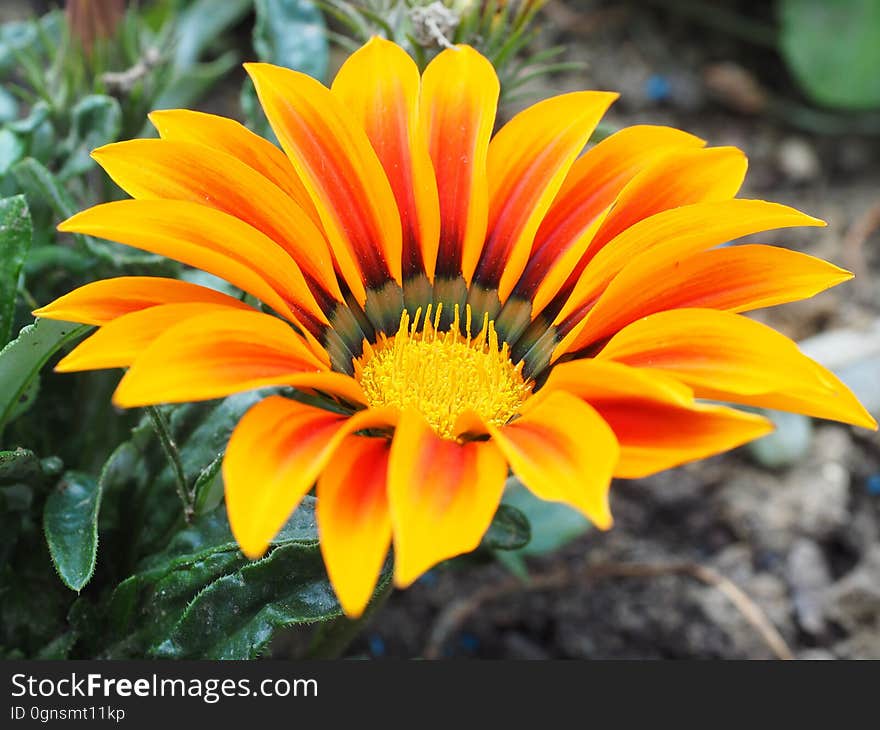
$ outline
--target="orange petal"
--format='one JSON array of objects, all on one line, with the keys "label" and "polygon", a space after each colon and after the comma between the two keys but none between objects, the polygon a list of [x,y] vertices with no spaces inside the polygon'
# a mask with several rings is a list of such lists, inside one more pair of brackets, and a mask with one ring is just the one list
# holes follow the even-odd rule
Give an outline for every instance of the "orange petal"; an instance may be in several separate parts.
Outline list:
[{"label": "orange petal", "polygon": [[614,278],[585,318],[584,326],[570,348],[575,351],[606,337],[639,318],[664,310],[687,307],[714,309],[742,312],[807,298],[853,277],[850,273],[820,259],[776,246],[752,244],[733,246],[669,258],[661,247],[636,258]]},{"label": "orange petal", "polygon": [[312,295],[298,266],[285,251],[259,231],[235,217],[193,202],[162,200],[124,200],[96,206],[79,213],[58,226],[61,231],[82,233],[113,240],[174,259],[216,275],[250,293],[283,315],[295,317],[290,305],[295,305],[296,313],[303,312],[323,324],[328,321]]},{"label": "orange petal", "polygon": [[514,291],[519,297],[534,299],[533,312],[539,312],[553,298],[574,269],[593,237],[597,218],[612,204],[619,193],[638,172],[658,159],[674,150],[701,147],[705,143],[697,137],[669,127],[641,125],[620,130],[599,143],[574,162],[563,184],[538,229],[526,267]]},{"label": "orange petal", "polygon": [[243,552],[252,559],[261,556],[348,435],[360,429],[386,426],[392,423],[385,412],[365,410],[348,417],[277,396],[270,396],[251,408],[238,423],[228,443],[222,466],[227,510],[231,529]]},{"label": "orange petal", "polygon": [[365,130],[390,182],[401,218],[403,241],[403,275],[404,279],[425,272],[432,281],[437,257],[440,226],[437,188],[424,129],[419,125],[420,74],[415,62],[401,47],[387,40],[375,37],[348,58],[339,71],[332,85],[332,91],[345,105]]},{"label": "orange petal", "polygon": [[140,139],[107,145],[94,151],[92,155],[118,185],[135,198],[189,201],[224,212],[249,224],[286,250],[301,268],[304,274],[337,299],[341,299],[328,247],[322,233],[299,206],[274,183],[236,157],[200,144],[168,140]]},{"label": "orange petal", "polygon": [[234,156],[273,182],[291,197],[306,212],[316,225],[320,226],[320,220],[309,195],[286,155],[277,147],[267,140],[252,132],[235,120],[220,116],[185,109],[156,110],[148,114],[149,118],[163,139],[201,144]]},{"label": "orange petal", "polygon": [[677,150],[654,162],[634,177],[622,190],[614,202],[613,209],[591,243],[590,250],[594,251],[637,222],[665,210],[691,204],[726,200],[734,197],[740,189],[747,170],[747,159],[742,151],[733,147]]},{"label": "orange petal", "polygon": [[[166,330],[137,358],[120,383],[114,396],[114,402],[121,407],[132,407],[158,403],[191,401],[222,397],[233,393],[271,385],[295,385],[296,377],[305,373],[316,374],[326,370],[326,365],[315,356],[302,339],[283,321],[262,312],[230,311],[193,317]],[[323,372],[323,377],[339,374]],[[347,375],[340,378],[354,382]]]},{"label": "orange petal", "polygon": [[578,509],[599,528],[608,529],[612,523],[608,502],[608,490],[619,452],[617,440],[611,428],[589,404],[565,392],[554,392],[526,403],[531,405],[520,418],[501,428],[487,424],[493,440],[507,459],[513,471],[532,492],[541,499],[564,502]]},{"label": "orange petal", "polygon": [[365,132],[337,97],[321,84],[305,74],[264,63],[247,63],[245,68],[253,81],[267,118],[314,202],[343,277],[360,303],[365,304],[366,288],[379,289],[390,279],[401,282],[401,223],[392,189]]},{"label": "orange petal", "polygon": [[[618,95],[614,93],[587,91],[560,95],[540,102],[519,113],[498,132],[489,145],[487,168],[489,187],[488,233],[474,276],[486,288],[499,290],[500,300],[505,300],[525,267],[537,229],[576,158],[583,148],[601,118]],[[465,269],[469,271],[469,262],[465,261]]]},{"label": "orange petal", "polygon": [[617,236],[601,248],[582,273],[568,300],[554,322],[558,324],[573,315],[580,320],[580,309],[591,304],[618,272],[636,256],[661,245],[664,253],[670,257],[699,252],[746,235],[773,229],[800,226],[824,226],[824,222],[786,206],[763,201],[743,199],[732,199],[683,206],[662,212],[640,221]]},{"label": "orange petal", "polygon": [[81,343],[56,365],[55,372],[68,372],[129,366],[141,352],[166,330],[190,317],[211,313],[221,317],[227,311],[255,311],[249,306],[230,298],[234,305],[194,302],[158,305],[120,316],[102,327]]},{"label": "orange petal", "polygon": [[505,460],[493,443],[474,441],[462,444],[438,437],[420,413],[409,410],[402,413],[395,431],[389,463],[388,493],[394,532],[395,558],[395,583],[400,587],[408,586],[429,569],[441,561],[475,549],[489,526],[500,501],[507,472]]},{"label": "orange petal", "polygon": [[642,478],[687,463],[727,451],[770,433],[774,428],[772,422],[760,416],[721,406],[695,403],[688,408],[645,402],[634,404],[618,402],[598,405],[596,409],[616,434],[620,447],[620,458],[613,475],[620,478]]},{"label": "orange petal", "polygon": [[208,288],[180,280],[157,277],[119,277],[92,282],[76,289],[33,312],[35,317],[103,326],[120,316],[162,304],[200,302],[231,306],[245,306],[235,298]]},{"label": "orange petal", "polygon": [[808,415],[874,428],[877,424],[847,388],[830,372],[802,354],[793,342],[765,325],[733,313],[703,309],[677,309],[650,315],[629,325],[613,337],[597,357],[663,371],[691,386],[698,397],[803,413]]},{"label": "orange petal", "polygon": [[331,582],[345,613],[352,618],[359,617],[371,598],[391,543],[392,530],[387,495],[387,480],[390,440],[383,438],[370,438],[349,435],[340,445],[335,457],[329,461],[318,479],[316,516],[320,533],[320,546]]},{"label": "orange petal", "polygon": [[609,425],[614,432],[620,447],[620,457],[614,469],[614,476],[624,478],[639,478],[692,461],[729,450],[768,433],[774,427],[767,419],[727,408],[695,403],[691,389],[672,378],[656,371],[631,367],[616,362],[590,359],[571,361],[555,366],[545,384],[535,397],[556,391],[567,392],[588,402]]},{"label": "orange petal", "polygon": [[486,170],[489,141],[494,124],[500,87],[496,73],[490,62],[471,47],[460,45],[440,52],[428,65],[423,75],[420,102],[421,120],[433,163],[438,191],[441,225],[436,275],[452,279],[463,273],[469,283],[485,240],[488,211],[488,188]]}]

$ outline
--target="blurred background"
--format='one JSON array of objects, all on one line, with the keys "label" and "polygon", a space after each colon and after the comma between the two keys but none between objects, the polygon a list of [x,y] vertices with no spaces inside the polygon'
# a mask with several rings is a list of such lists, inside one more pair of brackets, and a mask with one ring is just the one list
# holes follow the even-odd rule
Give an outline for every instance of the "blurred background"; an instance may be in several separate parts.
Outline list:
[{"label": "blurred background", "polygon": [[[437,36],[476,44],[499,64],[504,86],[503,118],[541,97],[587,87],[621,92],[599,135],[636,123],[666,124],[692,132],[714,145],[734,145],[746,151],[751,163],[742,196],[783,202],[828,221],[828,227],[763,234],[759,240],[814,254],[856,273],[856,279],[810,300],[754,315],[799,341],[806,352],[839,373],[877,418],[880,401],[880,0],[774,0],[762,3],[726,1],[450,0],[444,4],[394,1],[196,0],[41,2],[1,0],[0,22],[0,197],[25,193],[34,221],[34,241],[23,267],[27,285],[0,338],[26,323],[32,302],[44,302],[103,271],[157,273],[165,264],[91,240],[56,246],[54,224],[74,210],[119,194],[89,161],[88,150],[110,141],[151,134],[144,117],[151,108],[191,107],[231,116],[270,136],[239,63],[258,57],[328,79],[351,47],[375,32],[403,40],[421,62],[437,51]],[[615,483],[611,499],[617,527],[599,535],[565,508],[533,502],[521,491],[512,498],[532,522],[533,540],[522,550],[486,551],[431,572],[409,591],[396,593],[349,654],[368,657],[593,658],[880,658],[880,435],[796,416],[773,414],[778,432],[740,451],[644,480]],[[85,468],[97,468],[134,421],[101,408],[116,381],[76,378],[76,388],[89,413],[42,410],[12,424],[16,438],[31,445],[71,430],[71,423],[102,422],[86,443],[58,438],[45,449]],[[274,656],[290,655],[293,639],[282,636],[270,648]],[[42,382],[48,393],[70,389],[49,377]]]}]

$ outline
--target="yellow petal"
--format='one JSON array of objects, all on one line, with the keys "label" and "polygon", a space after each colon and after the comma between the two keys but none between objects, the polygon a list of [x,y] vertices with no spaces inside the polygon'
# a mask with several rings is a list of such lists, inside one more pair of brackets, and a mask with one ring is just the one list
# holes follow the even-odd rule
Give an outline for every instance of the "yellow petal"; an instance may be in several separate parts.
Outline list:
[{"label": "yellow petal", "polygon": [[343,277],[362,306],[366,299],[366,288],[379,289],[391,278],[401,284],[401,223],[392,189],[365,132],[338,98],[320,83],[305,74],[264,63],[249,63],[244,66],[253,81],[261,103],[268,119],[316,207]]},{"label": "yellow petal", "polygon": [[489,526],[500,501],[507,472],[505,460],[493,443],[472,441],[464,444],[438,437],[418,411],[406,410],[401,416],[396,428],[390,456],[388,493],[394,532],[396,586],[406,587],[440,561],[474,550]]},{"label": "yellow petal", "polygon": [[542,499],[567,503],[579,510],[599,528],[608,529],[612,523],[608,502],[608,490],[619,452],[617,440],[611,428],[591,406],[566,392],[554,392],[542,398],[536,399],[520,418],[501,428],[487,424],[494,442],[503,453],[514,472],[535,495]]},{"label": "yellow petal", "polygon": [[664,310],[688,307],[742,312],[807,298],[853,277],[850,273],[820,259],[776,246],[751,244],[734,246],[669,258],[661,247],[637,257],[614,278],[585,318],[585,323],[569,349],[576,351],[608,336],[641,317]]},{"label": "yellow petal", "polygon": [[349,57],[340,69],[330,89],[345,105],[364,129],[380,161],[392,187],[401,219],[403,239],[403,279],[425,272],[433,280],[438,248],[440,225],[437,187],[425,133],[419,122],[420,73],[414,61],[401,47],[387,40],[375,37]]},{"label": "yellow petal", "polygon": [[500,130],[489,145],[487,172],[489,184],[489,212],[487,236],[474,277],[486,288],[499,290],[500,300],[505,300],[525,267],[537,229],[576,158],[583,148],[601,118],[618,95],[614,93],[588,91],[570,93],[544,100],[519,113]]},{"label": "yellow petal", "polygon": [[461,274],[470,281],[485,239],[488,213],[488,187],[486,170],[489,141],[493,129],[500,87],[496,73],[491,63],[471,47],[460,45],[441,52],[429,63],[423,75],[420,102],[421,121],[433,163],[438,191],[441,224],[436,276],[453,278]]},{"label": "yellow petal", "polygon": [[226,311],[256,311],[246,305],[230,298],[234,305],[195,302],[158,305],[120,316],[102,327],[91,336],[82,342],[55,366],[56,372],[70,372],[105,368],[128,367],[143,350],[168,329],[191,317],[212,313],[221,318]]},{"label": "yellow petal", "polygon": [[235,120],[220,116],[186,109],[156,110],[149,114],[149,118],[163,139],[201,144],[234,156],[273,182],[288,194],[306,212],[316,225],[320,226],[320,221],[306,189],[283,151],[267,140],[252,132]]},{"label": "yellow petal", "polygon": [[388,414],[375,411],[361,411],[350,418],[278,396],[270,396],[251,408],[239,422],[229,441],[222,466],[227,510],[232,531],[243,552],[252,559],[261,556],[348,435],[359,429],[388,425]]},{"label": "yellow petal", "polygon": [[310,290],[299,267],[285,251],[255,228],[232,216],[193,202],[162,200],[123,200],[99,205],[78,213],[58,226],[60,231],[76,232],[108,239],[168,257],[211,273],[250,293],[283,315],[296,319],[302,314],[324,325],[327,319]]},{"label": "yellow petal", "polygon": [[299,374],[320,374],[324,377],[335,376],[353,382],[348,376],[324,372],[327,366],[319,360],[300,337],[283,321],[261,312],[230,311],[193,317],[168,329],[140,354],[121,381],[114,396],[114,402],[121,407],[132,407],[159,403],[182,402],[209,399],[270,385],[294,385]]},{"label": "yellow petal", "polygon": [[352,618],[360,616],[371,598],[391,543],[392,530],[387,495],[387,480],[390,440],[350,435],[341,443],[335,456],[328,463],[318,479],[316,516],[320,533],[320,546],[331,582],[345,613]]},{"label": "yellow petal", "polygon": [[244,221],[286,250],[307,276],[336,298],[341,299],[329,249],[323,235],[299,205],[271,181],[237,158],[224,152],[191,142],[149,139],[139,139],[107,145],[96,150],[91,154],[117,184],[136,199],[192,201],[206,208],[213,208]]},{"label": "yellow petal", "polygon": [[156,277],[119,277],[92,282],[76,289],[33,312],[35,317],[103,326],[120,316],[158,305],[177,303],[203,302],[231,306],[244,306],[239,300],[217,291],[181,280]]},{"label": "yellow petal", "polygon": [[[756,200],[733,199],[716,202],[697,203],[667,210],[644,219],[622,232],[602,247],[588,263],[570,296],[553,324],[559,324],[571,317],[580,320],[582,308],[590,306],[618,272],[636,256],[657,247],[670,257],[699,252],[746,235],[768,230],[798,226],[824,226],[824,222],[783,205]],[[567,350],[562,347],[557,349],[557,355]]]},{"label": "yellow petal", "polygon": [[734,197],[740,189],[747,170],[747,159],[742,151],[733,147],[718,147],[714,148],[675,150],[647,167],[632,179],[622,190],[614,202],[612,211],[597,234],[591,246],[599,247],[639,221],[665,210],[698,203],[727,200]]},{"label": "yellow petal", "polygon": [[614,477],[639,478],[692,461],[729,450],[768,433],[774,426],[765,418],[723,407],[697,403],[690,388],[671,377],[655,370],[631,367],[617,362],[592,359],[564,362],[554,367],[535,399],[557,391],[567,392],[589,403],[609,425],[614,432],[620,447],[620,456],[614,470]]},{"label": "yellow petal", "polygon": [[513,293],[521,298],[534,298],[533,312],[537,313],[555,297],[574,270],[598,228],[597,219],[614,201],[621,191],[641,170],[672,151],[700,147],[706,143],[697,137],[669,127],[645,125],[638,125],[620,130],[590,149],[574,162],[550,208],[539,226],[526,267]]},{"label": "yellow petal", "polygon": [[599,358],[663,371],[691,386],[698,397],[803,413],[807,415],[875,428],[877,424],[843,383],[826,369],[803,355],[792,341],[768,327],[743,316],[723,311],[700,309],[677,309],[651,315],[629,325],[614,336],[599,354]]}]

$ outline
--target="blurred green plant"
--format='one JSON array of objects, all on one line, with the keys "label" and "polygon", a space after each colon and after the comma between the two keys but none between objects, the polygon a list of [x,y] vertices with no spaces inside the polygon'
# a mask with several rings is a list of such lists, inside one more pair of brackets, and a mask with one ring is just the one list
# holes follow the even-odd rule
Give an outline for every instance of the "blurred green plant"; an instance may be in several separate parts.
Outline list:
[{"label": "blurred green plant", "polygon": [[838,0],[831,2],[820,0],[779,0],[780,28],[780,50],[792,72],[804,90],[814,102],[829,107],[848,110],[880,109],[880,0]]},{"label": "blurred green plant", "polygon": [[408,50],[422,68],[443,48],[460,42],[474,46],[493,63],[499,75],[504,101],[511,101],[518,97],[524,85],[538,78],[562,71],[580,68],[579,64],[559,61],[564,48],[559,46],[528,52],[540,31],[535,18],[548,0],[317,0],[318,4],[346,30],[346,34],[331,32],[330,37],[348,50],[352,50],[376,34],[394,41]]}]

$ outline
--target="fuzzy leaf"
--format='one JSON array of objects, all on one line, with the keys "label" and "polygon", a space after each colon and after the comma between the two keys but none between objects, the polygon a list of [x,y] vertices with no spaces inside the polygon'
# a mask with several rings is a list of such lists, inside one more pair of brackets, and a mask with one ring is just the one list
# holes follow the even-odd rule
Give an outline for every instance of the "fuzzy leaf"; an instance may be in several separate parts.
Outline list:
[{"label": "fuzzy leaf", "polygon": [[83,98],[76,104],[71,112],[72,126],[68,143],[70,147],[69,156],[58,176],[63,180],[83,173],[93,168],[95,164],[90,157],[91,150],[117,140],[121,131],[122,121],[122,112],[118,101],[113,97],[102,95],[90,95]]},{"label": "fuzzy leaf", "polygon": [[34,324],[24,327],[16,339],[8,343],[0,353],[0,432],[13,414],[22,397],[27,397],[27,391],[43,366],[60,348],[78,338],[88,330],[89,326],[50,320],[37,320]]},{"label": "fuzzy leaf", "polygon": [[[168,639],[174,626],[181,618],[190,603],[205,589],[219,579],[252,564],[241,553],[231,533],[224,510],[219,509],[198,519],[190,526],[177,533],[164,550],[146,559],[138,572],[118,585],[109,601],[107,631],[113,644],[105,651],[108,657],[141,656],[149,646],[160,644]],[[313,499],[307,496],[273,542],[275,548],[295,545],[319,553]]]},{"label": "fuzzy leaf", "polygon": [[206,514],[217,508],[223,499],[224,486],[221,471],[223,455],[219,454],[213,461],[203,468],[196,480],[193,492],[195,496],[194,505],[196,514]]},{"label": "fuzzy leaf", "polygon": [[88,583],[95,569],[98,538],[97,524],[101,493],[98,483],[87,475],[75,472],[67,472],[47,499],[44,510],[44,529],[51,557],[61,579],[72,590],[79,591]]},{"label": "fuzzy leaf", "polygon": [[22,448],[18,448],[12,451],[0,451],[0,484],[29,483],[42,475],[39,459],[32,451]]},{"label": "fuzzy leaf", "polygon": [[9,339],[12,330],[19,277],[32,239],[32,224],[26,200],[21,194],[13,197],[0,199],[0,343],[5,344]]},{"label": "fuzzy leaf", "polygon": [[246,565],[236,572],[216,580],[197,596],[187,608],[168,638],[152,648],[150,654],[158,658],[246,659],[259,656],[277,628],[327,620],[341,615],[341,610],[325,571],[320,551],[317,547],[292,544],[277,548],[263,560]]}]

